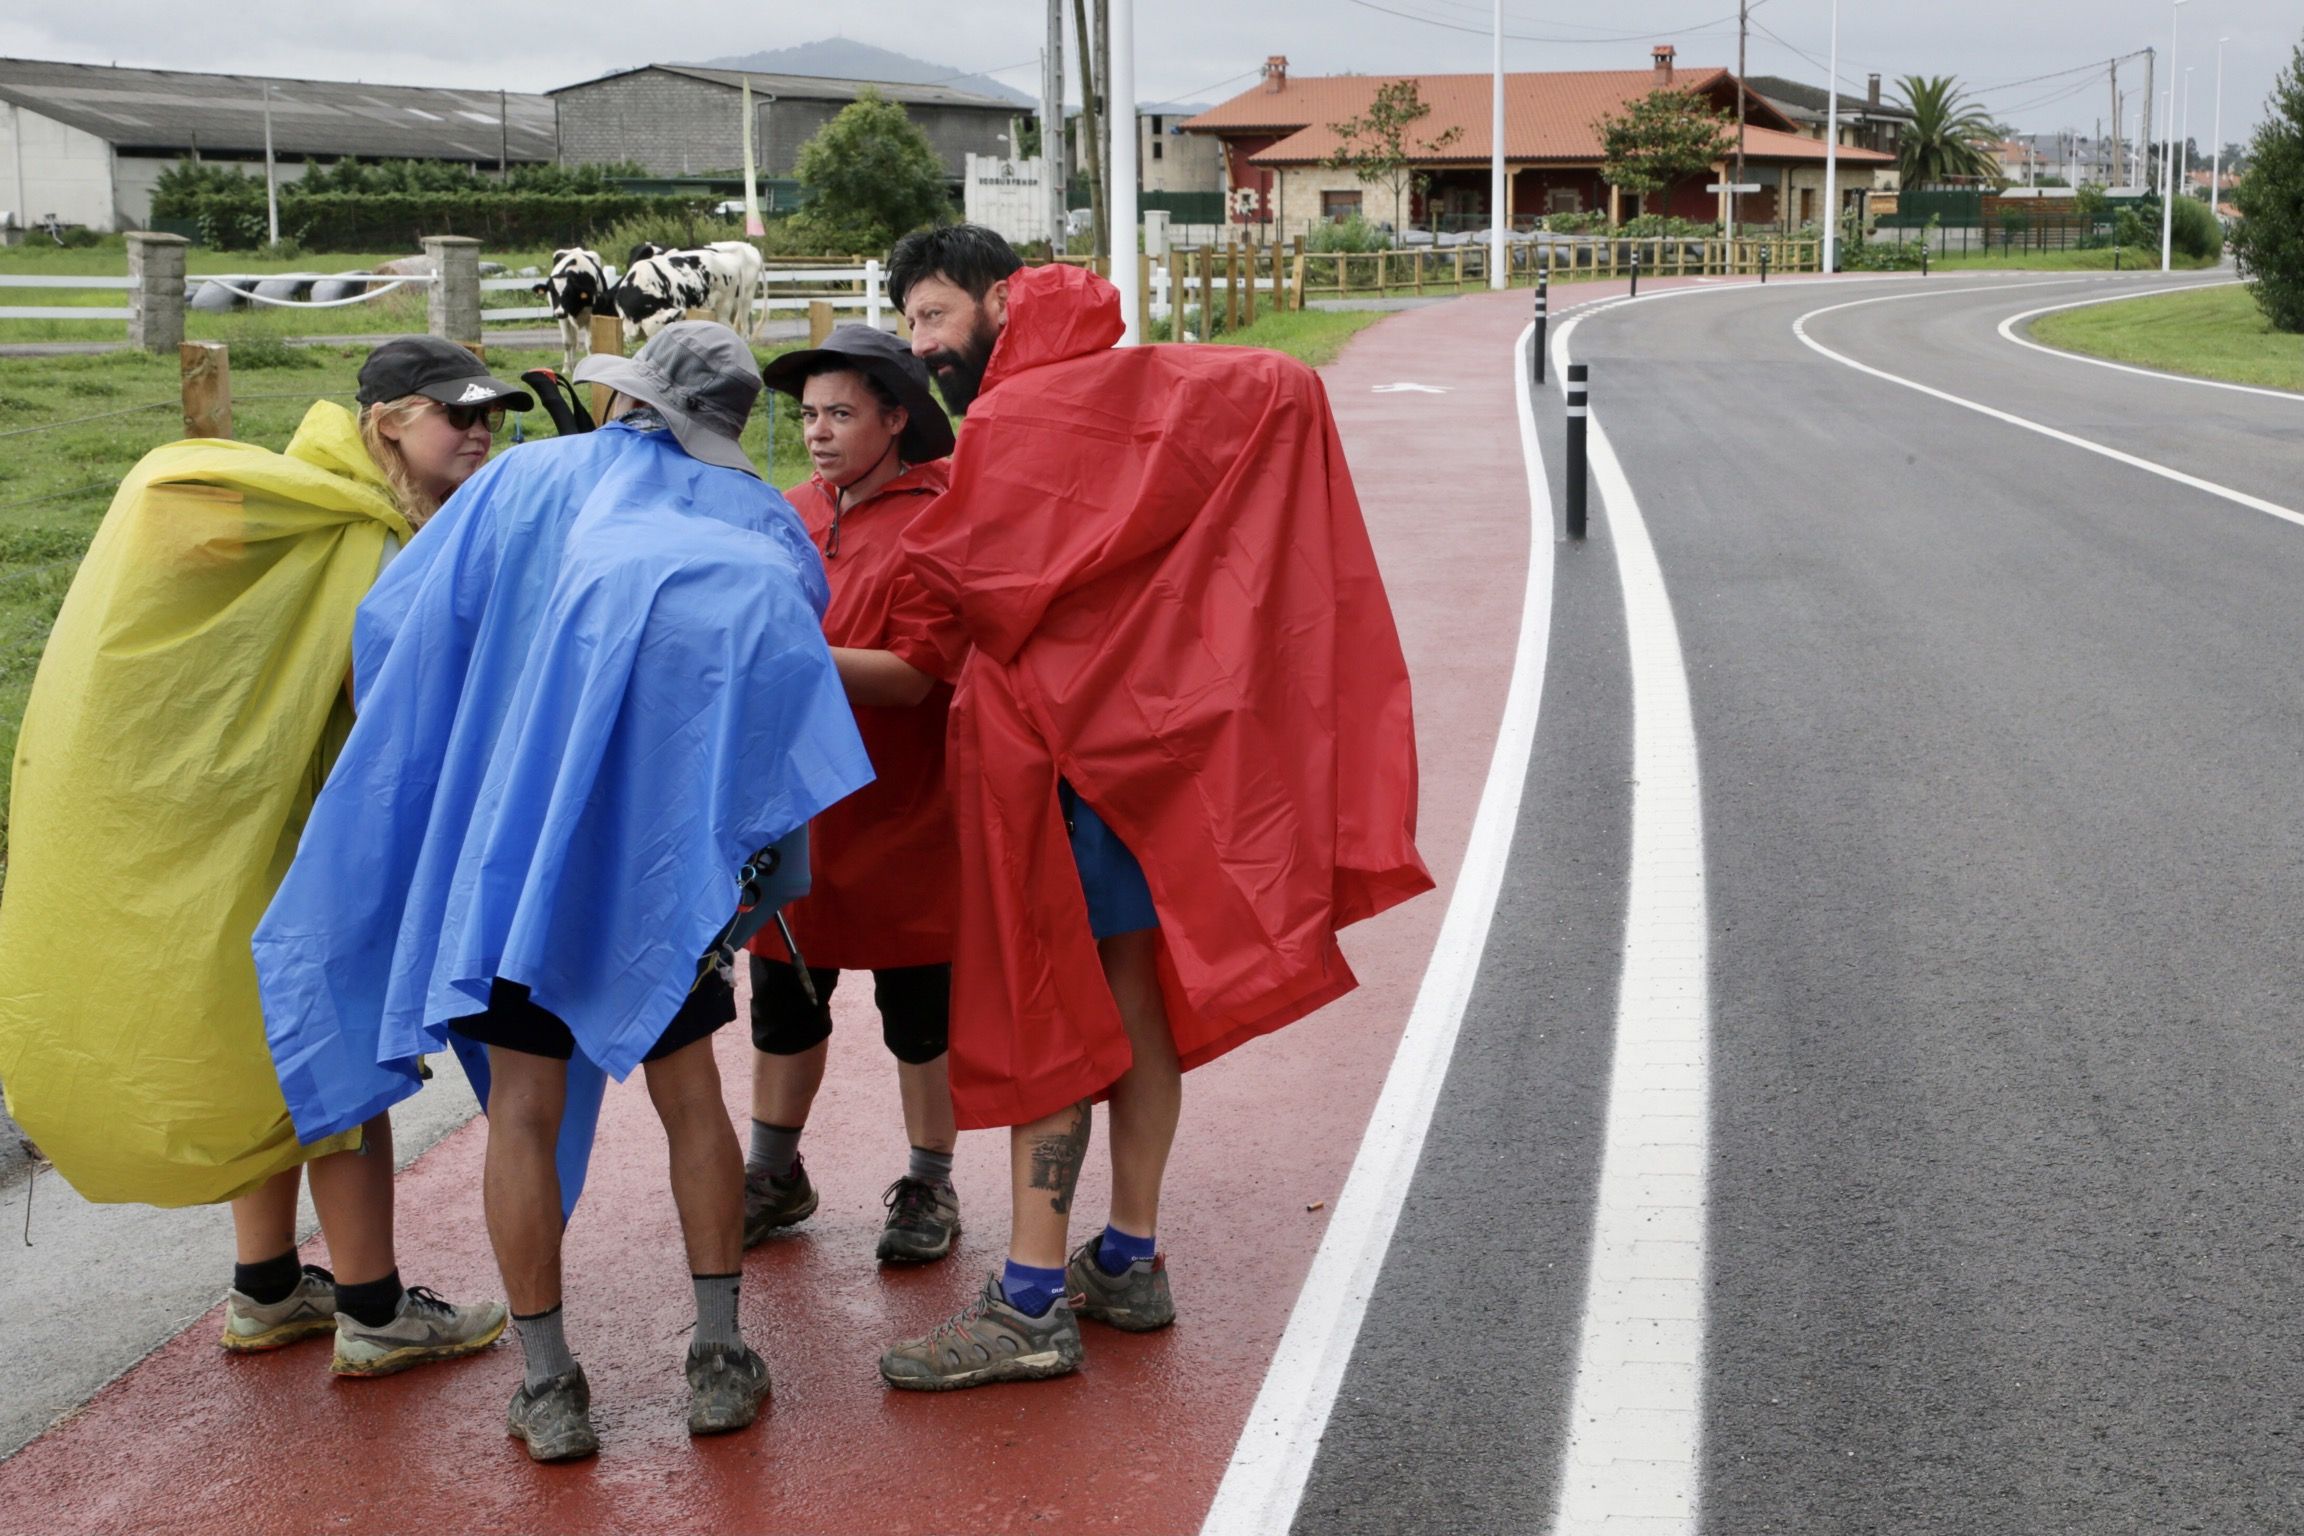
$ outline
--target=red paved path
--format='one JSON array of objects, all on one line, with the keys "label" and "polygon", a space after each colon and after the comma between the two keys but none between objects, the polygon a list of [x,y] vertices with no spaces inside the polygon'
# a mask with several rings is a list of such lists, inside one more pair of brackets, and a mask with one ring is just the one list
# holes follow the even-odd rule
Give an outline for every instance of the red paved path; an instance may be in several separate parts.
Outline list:
[{"label": "red paved path", "polygon": [[[952,1261],[921,1271],[879,1271],[871,1261],[882,1187],[900,1169],[904,1146],[893,1077],[863,987],[842,989],[834,1062],[804,1145],[825,1204],[801,1232],[748,1254],[741,1317],[776,1380],[772,1408],[753,1432],[694,1443],[684,1433],[683,1335],[693,1313],[655,1125],[637,1081],[611,1091],[591,1184],[567,1240],[567,1326],[593,1387],[602,1456],[574,1467],[537,1468],[502,1432],[503,1407],[520,1374],[517,1346],[377,1382],[332,1381],[324,1342],[248,1360],[217,1352],[212,1313],[0,1467],[0,1529],[188,1532],[689,1530],[787,1532],[1193,1531],[1212,1497],[1360,1139],[1441,920],[1493,743],[1522,595],[1528,516],[1507,359],[1530,306],[1524,291],[1402,313],[1364,332],[1326,375],[1411,664],[1423,761],[1420,842],[1442,889],[1346,935],[1362,989],[1316,1017],[1191,1075],[1164,1220],[1182,1321],[1164,1334],[1135,1337],[1088,1325],[1086,1368],[1068,1380],[931,1396],[884,1390],[874,1364],[885,1342],[927,1328],[969,1296],[1003,1254],[1005,1136],[964,1136],[956,1176],[972,1226]],[[403,1274],[455,1297],[499,1293],[480,1218],[481,1124],[451,1135],[400,1178]],[[741,1119],[751,1050],[740,1026],[719,1037],[732,1113]],[[1101,1224],[1106,1184],[1099,1148],[1084,1182],[1077,1232]],[[1395,381],[1447,385],[1448,395],[1371,392]],[[1563,308],[1613,291],[1582,283],[1560,295]]]}]

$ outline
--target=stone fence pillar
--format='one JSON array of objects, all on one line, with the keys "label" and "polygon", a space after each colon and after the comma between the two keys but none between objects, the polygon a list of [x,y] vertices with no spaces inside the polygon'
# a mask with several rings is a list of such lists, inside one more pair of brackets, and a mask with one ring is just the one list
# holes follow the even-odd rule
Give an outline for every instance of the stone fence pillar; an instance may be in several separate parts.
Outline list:
[{"label": "stone fence pillar", "polygon": [[130,345],[156,353],[175,354],[185,336],[185,287],[188,240],[175,234],[134,231],[125,234],[128,251],[128,274],[135,284],[129,291],[129,306],[133,312],[127,325]]},{"label": "stone fence pillar", "polygon": [[427,298],[427,328],[431,334],[462,343],[482,342],[478,240],[469,237],[433,236],[422,238],[424,253],[431,258],[437,280],[429,286]]}]

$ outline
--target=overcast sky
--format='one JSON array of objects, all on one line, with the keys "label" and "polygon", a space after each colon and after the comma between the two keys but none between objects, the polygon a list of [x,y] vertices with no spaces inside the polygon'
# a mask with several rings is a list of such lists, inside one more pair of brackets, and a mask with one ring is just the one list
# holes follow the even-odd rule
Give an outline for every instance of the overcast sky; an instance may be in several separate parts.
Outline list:
[{"label": "overcast sky", "polygon": [[[471,5],[467,0],[393,0],[387,5],[320,8],[298,0],[243,0],[224,13],[171,0],[55,0],[9,5],[0,20],[0,55],[99,63],[539,91],[641,63],[689,61],[797,44],[840,32],[962,70],[981,70],[1035,93],[1044,10],[1035,0],[879,0],[857,7],[688,0],[674,8],[576,1],[528,8]],[[1979,89],[1986,107],[2025,131],[2094,130],[2113,108],[2102,61],[2151,46],[2161,50],[2163,89],[2171,18],[2169,0],[1920,0],[1840,0],[1843,88],[1861,94],[1866,75],[1949,74]],[[1267,53],[1286,54],[1295,74],[1486,71],[1491,5],[1460,0],[1137,0],[1139,99],[1219,100],[1249,86]],[[1505,0],[1508,70],[1643,68],[1652,41],[1676,42],[1682,65],[1735,65],[1735,0],[1614,0],[1602,8],[1556,0]],[[2179,62],[2191,66],[2190,134],[2206,147],[2214,115],[2215,40],[2225,36],[2224,137],[2242,139],[2304,32],[2304,8],[2294,0],[2187,0],[2180,11]],[[1753,10],[1749,71],[1822,82],[1832,0],[1762,0]],[[2140,57],[2119,68],[2132,133],[2144,76]]]}]

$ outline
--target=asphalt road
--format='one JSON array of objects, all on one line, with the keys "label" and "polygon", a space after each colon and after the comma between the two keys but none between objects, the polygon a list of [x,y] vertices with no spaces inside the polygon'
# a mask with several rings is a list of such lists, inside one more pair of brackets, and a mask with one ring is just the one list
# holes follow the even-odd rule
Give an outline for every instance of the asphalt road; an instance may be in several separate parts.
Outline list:
[{"label": "asphalt road", "polygon": [[[1712,973],[1711,1146],[1701,1530],[1717,1533],[2304,1531],[2297,1110],[2304,1074],[2295,1018],[2304,694],[2304,527],[1839,365],[1801,343],[1793,324],[1815,309],[1881,298],[1806,322],[1815,340],[1862,363],[2304,510],[2304,401],[2221,392],[2037,355],[1994,334],[2007,314],[2112,290],[2107,281],[1963,277],[1908,284],[1791,284],[1663,298],[1594,313],[1571,339],[1656,544],[1683,643],[1702,769]],[[1512,870],[1438,1118],[1298,1517],[1297,1531],[1544,1530],[1557,1496],[1624,921],[1630,718],[1622,615],[1599,502],[1591,539],[1558,562],[1551,669]],[[1558,486],[1557,395],[1548,396],[1546,453]]]}]

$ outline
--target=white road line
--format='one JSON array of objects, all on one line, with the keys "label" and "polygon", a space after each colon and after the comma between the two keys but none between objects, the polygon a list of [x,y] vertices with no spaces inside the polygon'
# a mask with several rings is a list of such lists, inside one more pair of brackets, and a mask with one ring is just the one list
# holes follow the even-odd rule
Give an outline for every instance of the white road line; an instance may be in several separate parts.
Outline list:
[{"label": "white road line", "polygon": [[1996,329],[2002,339],[2066,362],[2087,364],[2165,382],[2248,394],[2304,403],[2304,394],[2272,388],[2191,376],[2135,366],[2047,345],[2014,333],[2019,324],[2046,314],[2152,296],[2238,285],[2238,279],[2224,281],[2182,284],[2114,295],[2097,296],[2078,301],[2028,310],[2004,319]]},{"label": "white road line", "polygon": [[1537,444],[1528,383],[1532,324],[1510,353],[1532,524],[1522,617],[1513,670],[1488,774],[1447,911],[1405,1030],[1334,1214],[1202,1528],[1204,1536],[1270,1536],[1290,1528],[1412,1180],[1475,982],[1514,837],[1543,692],[1553,589],[1553,521],[1547,481]]},{"label": "white road line", "polygon": [[[1695,1530],[1701,1470],[1709,1107],[1709,994],[1708,925],[1699,768],[1685,664],[1661,569],[1624,470],[1595,412],[1587,427],[1590,466],[1604,503],[1626,609],[1634,708],[1632,839],[1626,929],[1600,1176],[1576,1375],[1552,1529],[1559,1536],[1635,1533],[1682,1536]],[[1582,315],[1555,333],[1556,376],[1564,378],[1568,339]]]},{"label": "white road line", "polygon": [[[1806,324],[1825,315],[1891,299],[1875,298],[1840,304],[1808,312],[1794,321],[1794,335],[1813,351],[1854,370],[2128,466],[2294,524],[2304,525],[2303,513],[2238,490],[1987,405],[1888,372],[1856,360],[1821,344],[1807,333]],[[1979,293],[1990,289],[1955,290]]]}]

